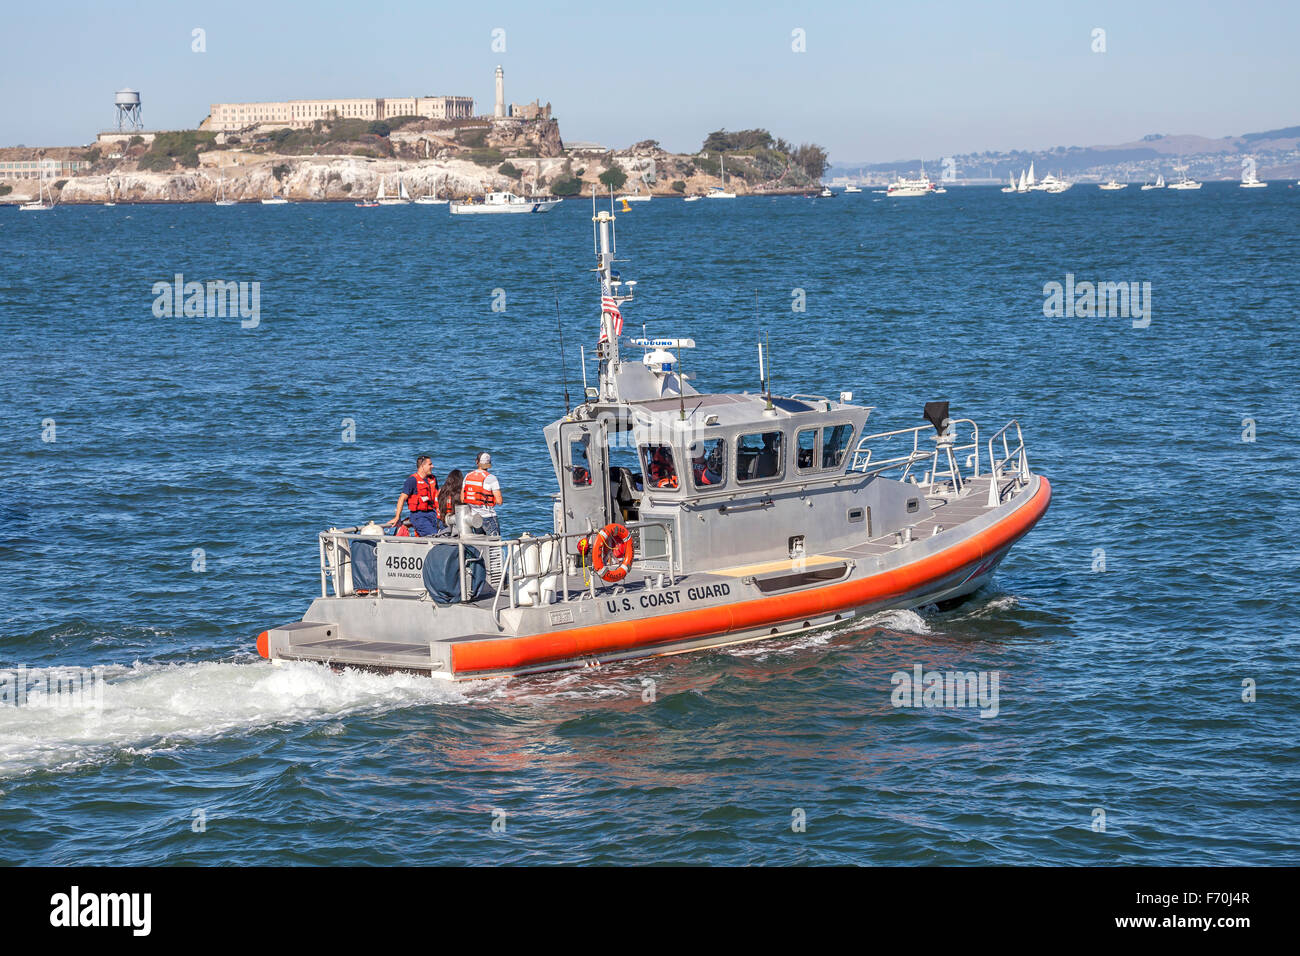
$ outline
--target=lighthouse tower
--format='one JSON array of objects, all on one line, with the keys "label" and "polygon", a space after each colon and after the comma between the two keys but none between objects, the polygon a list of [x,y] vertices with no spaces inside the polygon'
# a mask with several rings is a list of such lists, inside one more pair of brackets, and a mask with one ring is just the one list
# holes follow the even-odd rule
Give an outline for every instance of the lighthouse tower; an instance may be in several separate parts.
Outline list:
[{"label": "lighthouse tower", "polygon": [[498,65],[495,72],[495,97],[494,118],[505,118],[504,83],[504,79],[502,66]]}]

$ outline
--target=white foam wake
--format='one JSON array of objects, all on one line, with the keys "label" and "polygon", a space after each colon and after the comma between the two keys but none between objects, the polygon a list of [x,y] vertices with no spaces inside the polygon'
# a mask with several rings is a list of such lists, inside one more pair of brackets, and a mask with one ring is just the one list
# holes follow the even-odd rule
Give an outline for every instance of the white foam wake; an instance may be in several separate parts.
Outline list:
[{"label": "white foam wake", "polygon": [[[307,722],[363,712],[375,712],[422,705],[460,702],[465,700],[462,686],[415,675],[384,675],[356,672],[335,673],[320,665],[291,661],[275,668],[266,663],[143,664],[104,668],[102,691],[97,701],[79,706],[0,706],[0,780],[38,769],[64,770],[104,762],[121,753],[147,753],[166,750],[184,743],[253,730],[266,726]],[[33,668],[27,677],[39,675]]]}]

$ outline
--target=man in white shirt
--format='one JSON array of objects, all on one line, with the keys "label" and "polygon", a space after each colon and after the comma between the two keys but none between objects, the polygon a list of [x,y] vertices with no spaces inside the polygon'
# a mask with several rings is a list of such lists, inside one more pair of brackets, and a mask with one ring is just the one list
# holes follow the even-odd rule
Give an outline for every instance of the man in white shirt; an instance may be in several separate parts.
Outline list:
[{"label": "man in white shirt", "polygon": [[462,487],[462,501],[471,508],[471,513],[481,518],[482,527],[475,532],[496,537],[500,537],[499,524],[495,507],[503,502],[502,495],[498,479],[489,472],[492,466],[491,454],[484,452],[478,456],[476,469],[465,476]]}]

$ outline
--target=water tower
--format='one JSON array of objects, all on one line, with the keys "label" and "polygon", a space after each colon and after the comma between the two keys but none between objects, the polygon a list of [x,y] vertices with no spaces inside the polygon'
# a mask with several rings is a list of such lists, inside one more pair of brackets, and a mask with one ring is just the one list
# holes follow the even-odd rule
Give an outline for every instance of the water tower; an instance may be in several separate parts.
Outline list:
[{"label": "water tower", "polygon": [[117,131],[130,130],[139,130],[143,128],[141,112],[141,104],[140,93],[127,87],[115,93],[115,104],[117,112]]}]

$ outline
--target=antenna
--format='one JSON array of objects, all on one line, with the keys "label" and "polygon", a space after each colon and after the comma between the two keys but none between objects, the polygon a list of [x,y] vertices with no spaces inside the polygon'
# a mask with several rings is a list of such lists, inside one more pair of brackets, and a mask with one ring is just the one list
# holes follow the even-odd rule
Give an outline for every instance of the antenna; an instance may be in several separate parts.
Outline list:
[{"label": "antenna", "polygon": [[771,410],[773,406],[771,395],[771,380],[770,357],[770,343],[768,339],[768,333],[764,331],[764,352],[766,353],[768,366],[767,373],[766,386],[767,410]]},{"label": "antenna", "polygon": [[679,396],[679,410],[680,420],[686,422],[686,417],[684,409],[684,390],[685,386],[684,371],[682,358],[686,350],[679,345],[677,349],[677,367],[676,371]]},{"label": "antenna", "polygon": [[561,358],[565,408],[565,417],[571,413],[571,402],[567,378],[567,364],[563,339],[562,325],[558,297],[558,289],[555,284],[555,273],[551,243],[547,226],[543,220],[543,230],[546,243],[548,258],[548,264],[550,268],[557,324],[558,341]]},{"label": "antenna", "polygon": [[567,364],[563,339],[558,298],[558,290],[554,294],[554,298],[557,322],[557,331],[559,338],[559,349],[561,357],[564,389],[565,412],[566,418],[571,412],[571,402],[567,379]]}]

